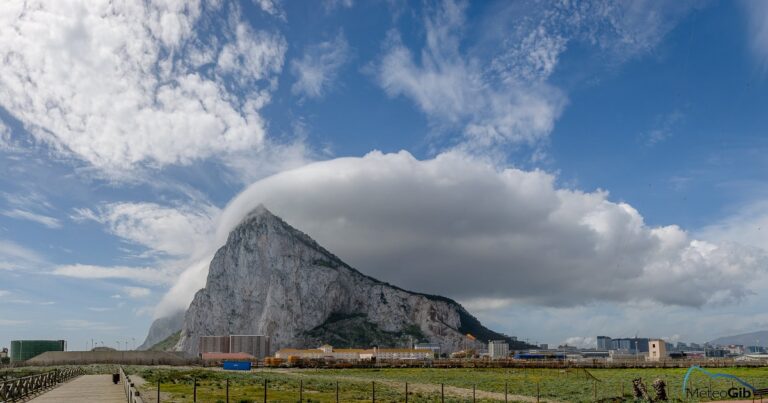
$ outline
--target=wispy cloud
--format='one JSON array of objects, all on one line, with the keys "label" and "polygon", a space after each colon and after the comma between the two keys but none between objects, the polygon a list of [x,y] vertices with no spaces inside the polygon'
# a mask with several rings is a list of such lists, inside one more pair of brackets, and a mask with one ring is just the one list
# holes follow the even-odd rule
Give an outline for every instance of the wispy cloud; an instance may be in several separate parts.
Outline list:
[{"label": "wispy cloud", "polygon": [[76,210],[73,219],[78,220],[93,220],[104,224],[111,233],[123,239],[142,246],[156,253],[178,256],[189,256],[202,249],[210,237],[214,226],[213,221],[218,212],[218,208],[207,205],[183,205],[176,207],[164,206],[154,203],[112,203],[101,207],[97,210],[83,209]]},{"label": "wispy cloud", "polygon": [[37,253],[11,241],[0,240],[0,270],[13,270],[38,268],[46,263],[46,259]]},{"label": "wispy cloud", "polygon": [[152,284],[166,284],[174,280],[171,274],[158,269],[138,267],[103,266],[85,265],[77,264],[56,267],[51,273],[55,275],[85,279],[123,279],[141,283]]},{"label": "wispy cloud", "polygon": [[765,71],[768,67],[768,3],[764,1],[749,1],[745,0],[740,2],[743,6],[748,20],[749,34],[748,40],[751,46],[753,53],[761,68]]},{"label": "wispy cloud", "polygon": [[2,212],[2,215],[13,218],[18,219],[32,221],[43,225],[49,228],[57,229],[62,227],[61,221],[56,218],[28,211],[17,209],[7,210]]},{"label": "wispy cloud", "polygon": [[149,296],[151,292],[151,290],[147,288],[141,287],[135,287],[130,286],[122,288],[123,292],[130,298],[143,298]]},{"label": "wispy cloud", "polygon": [[[459,146],[462,150],[490,154],[497,153],[500,146],[530,145],[536,147],[544,144],[568,101],[565,92],[548,80],[558,67],[560,57],[572,43],[577,43],[610,55],[608,59],[618,64],[649,52],[695,4],[688,1],[663,3],[643,1],[627,2],[598,1],[590,2],[502,2],[482,24],[472,25],[472,33],[486,39],[472,42],[467,39],[468,28],[465,17],[468,2],[445,0],[432,8],[428,7],[424,18],[425,44],[419,51],[413,51],[403,43],[397,30],[389,33],[384,45],[384,53],[377,67],[376,76],[381,87],[391,96],[403,96],[412,100],[428,117],[436,135],[449,139],[446,147]],[[540,153],[535,152],[533,158],[539,158]]]},{"label": "wispy cloud", "polygon": [[343,32],[339,32],[334,39],[306,47],[302,57],[291,62],[291,70],[296,79],[292,87],[292,93],[308,98],[321,98],[333,85],[337,77],[339,70],[348,59],[350,51],[349,46]]},{"label": "wispy cloud", "polygon": [[56,322],[61,329],[66,330],[84,330],[97,331],[110,332],[124,329],[126,327],[102,322],[79,319],[64,319]]},{"label": "wispy cloud", "polygon": [[[379,83],[390,96],[405,96],[413,100],[430,118],[438,132],[458,130],[463,136],[467,146],[486,148],[495,145],[513,143],[535,143],[549,134],[566,101],[565,94],[541,80],[525,81],[510,76],[506,79],[490,76],[484,69],[485,61],[463,51],[460,45],[464,28],[466,2],[444,1],[433,14],[425,18],[426,45],[418,54],[418,59],[402,42],[397,32],[390,32],[377,73]],[[538,58],[554,65],[563,45],[553,41],[546,47],[537,47],[535,53],[548,55]]]},{"label": "wispy cloud", "polygon": [[667,114],[660,115],[656,117],[654,127],[641,135],[647,146],[653,146],[665,141],[674,135],[674,131],[678,129],[678,127],[684,119],[685,115],[680,110],[676,110]]},{"label": "wispy cloud", "polygon": [[27,320],[17,320],[1,319],[0,317],[0,326],[17,326],[27,324],[30,322]]}]

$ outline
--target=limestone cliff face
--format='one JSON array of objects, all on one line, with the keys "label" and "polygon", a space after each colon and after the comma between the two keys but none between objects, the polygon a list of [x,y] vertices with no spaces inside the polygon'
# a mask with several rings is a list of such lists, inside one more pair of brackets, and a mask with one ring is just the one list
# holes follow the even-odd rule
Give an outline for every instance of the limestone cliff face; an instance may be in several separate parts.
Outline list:
[{"label": "limestone cliff face", "polygon": [[[291,346],[300,347],[317,341],[318,330],[328,326],[328,322],[340,317],[362,318],[369,327],[388,335],[401,335],[441,344],[444,352],[480,346],[466,337],[464,333],[471,333],[481,340],[506,338],[485,328],[456,302],[446,298],[409,292],[366,276],[346,264],[303,233],[293,228],[260,205],[231,232],[225,245],[217,251],[210,265],[206,287],[198,292],[186,313],[180,339],[175,349],[197,354],[199,335],[263,334],[271,337],[272,350]],[[334,329],[343,334],[347,329]]]}]

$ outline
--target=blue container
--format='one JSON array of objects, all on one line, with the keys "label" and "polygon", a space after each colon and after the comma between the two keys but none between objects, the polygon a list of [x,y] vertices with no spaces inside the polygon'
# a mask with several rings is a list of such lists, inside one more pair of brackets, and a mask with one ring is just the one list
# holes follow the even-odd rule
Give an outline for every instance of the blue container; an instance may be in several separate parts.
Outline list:
[{"label": "blue container", "polygon": [[251,371],[251,361],[223,361],[223,370],[230,370]]}]

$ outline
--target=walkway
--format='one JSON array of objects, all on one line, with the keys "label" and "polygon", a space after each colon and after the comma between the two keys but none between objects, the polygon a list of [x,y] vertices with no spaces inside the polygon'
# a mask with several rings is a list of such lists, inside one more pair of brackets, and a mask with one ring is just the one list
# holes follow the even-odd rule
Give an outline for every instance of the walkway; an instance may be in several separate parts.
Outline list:
[{"label": "walkway", "polygon": [[31,403],[80,403],[84,402],[105,403],[126,403],[126,397],[122,383],[116,385],[112,383],[112,375],[84,375],[65,383],[29,401]]}]

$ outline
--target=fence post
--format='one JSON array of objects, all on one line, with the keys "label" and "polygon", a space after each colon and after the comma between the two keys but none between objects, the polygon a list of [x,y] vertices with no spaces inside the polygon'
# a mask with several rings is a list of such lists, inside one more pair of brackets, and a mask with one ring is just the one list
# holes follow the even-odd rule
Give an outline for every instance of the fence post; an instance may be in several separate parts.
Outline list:
[{"label": "fence post", "polygon": [[537,393],[537,403],[539,403],[540,399],[540,386],[538,381],[536,385]]},{"label": "fence post", "polygon": [[444,403],[444,383],[441,383],[441,403]]},{"label": "fence post", "polygon": [[476,401],[476,395],[475,391],[476,387],[474,383],[473,385],[472,392],[473,396],[472,399],[473,403],[477,402]]},{"label": "fence post", "polygon": [[375,403],[375,381],[372,381],[372,402]]},{"label": "fence post", "polygon": [[229,403],[229,379],[226,379],[226,403]]},{"label": "fence post", "polygon": [[160,397],[160,392],[161,384],[159,379],[158,378],[157,387],[157,403],[160,403],[161,398]]},{"label": "fence post", "polygon": [[339,403],[339,383],[340,382],[336,381],[336,403]]},{"label": "fence post", "polygon": [[196,378],[193,378],[193,402],[197,402],[196,396],[197,394],[197,387]]},{"label": "fence post", "polygon": [[265,377],[264,382],[264,403],[267,403],[267,380]]},{"label": "fence post", "polygon": [[303,401],[303,380],[300,380],[299,400],[299,403],[302,403]]},{"label": "fence post", "polygon": [[505,399],[505,403],[508,403],[508,382],[505,382],[505,393],[504,391]]},{"label": "fence post", "polygon": [[408,403],[408,384],[409,383],[405,382],[405,403]]},{"label": "fence post", "polygon": [[597,402],[597,385],[595,380],[593,380],[593,393],[595,402]]}]

